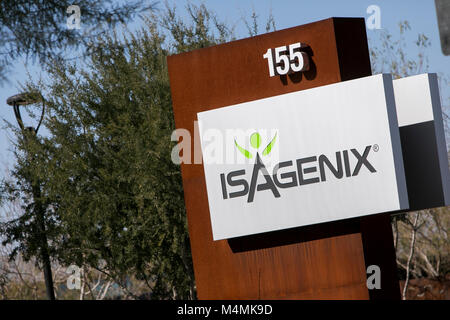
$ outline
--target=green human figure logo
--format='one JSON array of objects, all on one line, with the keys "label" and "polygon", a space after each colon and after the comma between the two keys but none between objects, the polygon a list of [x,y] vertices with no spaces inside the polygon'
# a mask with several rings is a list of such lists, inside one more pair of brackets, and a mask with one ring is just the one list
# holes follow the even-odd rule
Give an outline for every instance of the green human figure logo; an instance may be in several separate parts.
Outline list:
[{"label": "green human figure logo", "polygon": [[[255,131],[250,137],[250,145],[254,148],[258,150],[261,144],[261,137],[259,133]],[[275,143],[277,137],[277,133],[276,132],[273,138],[265,148],[262,153],[263,156],[266,156],[270,154]],[[235,141],[235,145],[242,155],[243,154],[246,158],[250,159],[254,158],[251,152],[243,148],[237,143],[236,138]]]},{"label": "green human figure logo", "polygon": [[[259,153],[256,151],[256,157],[251,180],[248,192],[248,197],[247,202],[253,202],[256,190],[260,191],[267,190],[271,190],[275,198],[279,198],[280,194],[270,175],[260,157]],[[261,145],[261,137],[259,133],[255,131],[250,137],[250,144],[253,148],[258,150]],[[270,154],[276,141],[277,133],[275,135],[269,143],[264,149],[262,153],[263,156],[266,156]],[[249,151],[239,146],[235,139],[235,144],[237,148],[246,158],[251,159],[253,158],[253,154]],[[256,186],[259,172],[262,173],[266,183],[258,185],[258,189]]]}]

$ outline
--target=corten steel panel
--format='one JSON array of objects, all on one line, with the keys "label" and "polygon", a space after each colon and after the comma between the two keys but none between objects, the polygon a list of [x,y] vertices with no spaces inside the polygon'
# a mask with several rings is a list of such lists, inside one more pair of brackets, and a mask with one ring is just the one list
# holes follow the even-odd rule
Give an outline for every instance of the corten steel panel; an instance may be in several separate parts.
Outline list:
[{"label": "corten steel panel", "polygon": [[[213,242],[203,165],[195,164],[181,164],[190,239],[199,299],[344,299],[399,298],[399,289],[396,280],[395,256],[388,216],[375,216],[323,224]],[[194,124],[198,112],[253,100],[371,75],[370,63],[364,18],[331,18],[326,20],[168,57],[168,65],[176,127],[188,129],[194,137]],[[306,43],[310,46],[311,68],[309,72],[269,78],[266,60],[262,56],[268,49],[296,42]],[[366,288],[366,261],[381,266],[383,287],[375,293]],[[201,152],[198,144],[194,152]]]}]

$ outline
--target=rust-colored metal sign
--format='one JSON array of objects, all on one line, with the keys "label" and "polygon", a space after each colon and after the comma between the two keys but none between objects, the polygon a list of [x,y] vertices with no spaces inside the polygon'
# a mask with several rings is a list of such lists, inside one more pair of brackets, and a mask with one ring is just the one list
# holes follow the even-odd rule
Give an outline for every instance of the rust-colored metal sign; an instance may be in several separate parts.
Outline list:
[{"label": "rust-colored metal sign", "polygon": [[[218,241],[213,241],[203,165],[194,163],[194,155],[201,152],[197,142],[190,163],[181,164],[186,207],[198,295],[199,299],[344,299],[399,298],[399,288],[396,276],[395,256],[388,214],[347,220]],[[332,18],[326,20],[168,57],[168,63],[176,127],[189,130],[195,141],[199,140],[198,131],[194,126],[198,112],[205,111],[227,106],[371,75],[371,71],[364,18]],[[366,283],[366,270],[369,265],[378,265],[381,271],[381,289],[368,290]]]}]

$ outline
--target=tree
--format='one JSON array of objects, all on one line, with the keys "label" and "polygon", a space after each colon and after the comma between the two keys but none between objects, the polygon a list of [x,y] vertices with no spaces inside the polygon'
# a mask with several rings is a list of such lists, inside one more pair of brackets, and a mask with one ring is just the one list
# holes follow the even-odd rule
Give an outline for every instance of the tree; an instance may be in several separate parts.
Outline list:
[{"label": "tree", "polygon": [[[53,258],[65,266],[74,264],[86,270],[96,270],[121,287],[129,297],[139,298],[130,288],[130,281],[133,277],[145,283],[151,298],[190,299],[195,298],[195,287],[179,166],[171,162],[171,150],[175,143],[170,140],[174,126],[166,61],[167,55],[212,45],[229,40],[232,34],[203,6],[188,5],[191,23],[187,24],[178,17],[174,8],[168,7],[162,17],[151,16],[143,29],[133,35],[129,34],[122,40],[115,34],[99,39],[88,61],[89,68],[82,68],[75,62],[56,60],[47,69],[53,80],[50,84],[28,84],[28,91],[41,93],[46,103],[45,127],[50,131],[46,137],[38,137],[32,147],[37,159],[31,163],[20,157],[23,146],[18,144],[18,163],[13,171],[15,182],[7,184],[7,194],[12,200],[22,197],[26,202],[28,190],[23,182],[26,178],[21,172],[37,175],[42,183],[42,196],[46,206],[46,221],[50,234],[49,242]],[[35,256],[32,217],[24,214],[20,219],[4,224],[2,230],[9,243],[17,243],[16,251],[27,257]]]},{"label": "tree", "polygon": [[48,202],[42,191],[41,178],[38,172],[33,170],[42,160],[38,151],[40,144],[37,138],[37,134],[40,123],[36,128],[32,127],[24,127],[20,115],[20,111],[15,109],[16,116],[20,127],[13,130],[18,138],[17,147],[15,154],[18,161],[12,174],[16,178],[19,183],[15,186],[9,183],[5,184],[6,192],[10,194],[12,201],[17,201],[17,198],[22,197],[23,203],[23,214],[20,216],[6,222],[0,224],[0,233],[5,235],[6,239],[2,241],[2,245],[9,245],[19,241],[11,253],[11,257],[17,256],[17,252],[22,251],[26,258],[36,257],[43,270],[46,284],[47,299],[54,300],[54,291],[50,257],[51,257],[51,251],[48,241],[55,233],[56,226],[51,218],[51,214],[52,210],[48,207]]},{"label": "tree", "polygon": [[60,55],[68,48],[75,49],[80,46],[87,45],[96,38],[108,32],[108,28],[112,27],[119,23],[123,23],[130,20],[136,14],[155,7],[147,4],[142,0],[127,1],[114,4],[105,0],[80,0],[76,2],[81,14],[81,30],[69,29],[65,24],[71,14],[77,14],[72,9],[72,1],[65,0],[61,1],[21,0],[5,0],[0,2],[0,80],[5,80],[8,67],[16,58],[23,56],[38,59],[41,63],[45,63]]},{"label": "tree", "polygon": [[397,262],[402,275],[405,279],[403,290],[403,294],[404,298],[408,297],[408,283],[411,278],[425,278],[440,282],[446,281],[450,272],[450,240],[449,236],[450,218],[448,207],[425,210],[407,214],[396,220],[396,226],[398,230],[395,232],[397,241],[396,249],[397,253]]}]

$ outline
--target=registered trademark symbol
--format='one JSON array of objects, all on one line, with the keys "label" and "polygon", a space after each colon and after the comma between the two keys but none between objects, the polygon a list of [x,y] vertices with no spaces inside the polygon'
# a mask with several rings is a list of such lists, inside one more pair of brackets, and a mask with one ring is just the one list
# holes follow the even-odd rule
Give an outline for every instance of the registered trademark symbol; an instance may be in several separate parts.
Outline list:
[{"label": "registered trademark symbol", "polygon": [[379,150],[379,146],[380,145],[377,144],[373,145],[373,150],[374,152],[378,152]]}]

